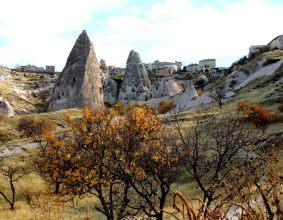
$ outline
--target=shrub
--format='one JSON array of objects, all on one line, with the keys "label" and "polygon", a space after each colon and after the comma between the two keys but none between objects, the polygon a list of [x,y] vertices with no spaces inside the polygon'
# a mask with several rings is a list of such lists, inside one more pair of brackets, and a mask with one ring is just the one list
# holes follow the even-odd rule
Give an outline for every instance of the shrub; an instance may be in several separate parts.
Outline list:
[{"label": "shrub", "polygon": [[49,130],[53,128],[54,127],[53,123],[47,122],[46,120],[42,119],[37,119],[33,117],[27,117],[20,119],[20,120],[16,128],[21,134],[22,136],[26,137],[30,137],[35,138],[43,134],[45,130]]},{"label": "shrub", "polygon": [[249,104],[242,100],[238,102],[238,107],[237,109],[241,119],[247,122],[254,123],[257,128],[261,128],[264,131],[267,125],[275,122],[278,120],[278,116],[275,113],[271,112],[267,109],[263,108],[260,104],[256,103]]},{"label": "shrub", "polygon": [[13,138],[13,134],[12,134],[9,132],[2,130],[0,130],[0,141],[1,143],[5,143],[11,141]]},{"label": "shrub", "polygon": [[163,101],[160,103],[159,104],[157,109],[158,113],[163,114],[164,114],[171,110],[175,107],[172,102],[167,101]]},{"label": "shrub", "polygon": [[198,96],[202,96],[204,94],[203,91],[199,90],[197,90],[197,92]]},{"label": "shrub", "polygon": [[187,72],[189,73],[186,73],[186,75],[190,80],[192,78],[193,74],[191,72]]}]

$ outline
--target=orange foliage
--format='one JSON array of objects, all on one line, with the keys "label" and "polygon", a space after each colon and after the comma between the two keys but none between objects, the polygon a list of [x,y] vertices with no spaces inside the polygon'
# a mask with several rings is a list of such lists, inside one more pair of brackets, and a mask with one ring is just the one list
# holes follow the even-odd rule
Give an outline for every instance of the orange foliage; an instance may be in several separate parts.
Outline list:
[{"label": "orange foliage", "polygon": [[[65,116],[65,128],[63,134],[56,134],[55,129],[44,130],[43,139],[44,147],[41,149],[39,157],[35,162],[38,169],[54,188],[55,193],[59,193],[63,195],[79,195],[90,192],[98,196],[101,201],[107,200],[110,208],[114,209],[118,208],[120,204],[110,204],[114,202],[127,203],[128,199],[120,200],[115,197],[126,196],[130,186],[137,184],[141,184],[144,179],[145,185],[150,181],[154,181],[153,175],[158,175],[158,178],[163,175],[168,175],[163,179],[164,185],[168,184],[169,189],[172,182],[169,175],[170,166],[175,163],[175,158],[169,155],[170,150],[165,146],[169,145],[161,138],[161,125],[157,118],[149,107],[132,106],[124,107],[117,103],[113,108],[97,111],[88,108],[84,109],[82,118],[72,120],[69,116]],[[104,213],[109,219],[110,217],[105,204]],[[152,184],[158,188],[160,184]],[[141,190],[138,185],[135,190]]]},{"label": "orange foliage", "polygon": [[198,96],[202,96],[204,94],[203,91],[198,90],[197,92]]},{"label": "orange foliage", "polygon": [[261,128],[264,130],[267,125],[277,121],[278,119],[277,115],[276,114],[271,112],[267,109],[263,108],[260,104],[256,103],[250,104],[246,103],[244,100],[240,100],[238,103],[238,105],[237,109],[241,116],[244,121],[250,122],[256,125],[257,128]]},{"label": "orange foliage", "polygon": [[34,139],[38,139],[40,135],[47,131],[54,130],[55,126],[56,127],[55,123],[49,122],[43,119],[40,119],[32,117],[25,117],[27,118],[22,118],[19,122],[16,129],[24,136],[27,137],[31,137]]},{"label": "orange foliage", "polygon": [[173,109],[174,107],[173,103],[171,102],[165,101],[161,101],[163,102],[160,102],[157,109],[158,113],[163,114],[164,114]]}]

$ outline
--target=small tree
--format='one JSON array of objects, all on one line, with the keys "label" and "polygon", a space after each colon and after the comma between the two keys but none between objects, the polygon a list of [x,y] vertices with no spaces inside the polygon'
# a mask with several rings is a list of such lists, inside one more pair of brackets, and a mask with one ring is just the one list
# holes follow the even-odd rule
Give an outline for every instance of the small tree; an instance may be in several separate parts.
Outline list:
[{"label": "small tree", "polygon": [[240,122],[236,116],[231,117],[227,115],[219,118],[215,116],[210,115],[206,112],[199,112],[194,118],[195,125],[188,129],[184,129],[181,123],[178,119],[178,115],[175,115],[173,119],[177,134],[176,139],[172,141],[174,142],[179,156],[179,159],[187,171],[193,178],[202,192],[203,194],[203,201],[202,214],[205,216],[213,202],[225,200],[230,198],[230,197],[218,192],[223,186],[223,181],[227,179],[234,179],[234,181],[238,179],[237,171],[239,167],[246,167],[250,161],[250,157],[241,157],[241,154],[249,149],[254,147],[255,139],[254,132],[252,132],[252,128],[247,125]]},{"label": "small tree", "polygon": [[219,87],[210,92],[209,95],[214,101],[218,103],[219,107],[222,108],[224,97],[225,99],[225,91],[224,86],[219,86]]},{"label": "small tree", "polygon": [[[10,193],[7,192],[5,192],[3,188],[1,189],[0,190],[0,194],[9,205],[11,210],[14,210],[15,206],[15,202],[16,200],[15,198],[16,194],[16,190],[15,183],[17,182],[24,177],[27,173],[27,171],[22,168],[6,167],[2,167],[0,170],[0,172],[3,176],[8,182],[9,188]],[[9,199],[9,194],[10,194],[10,198]]]},{"label": "small tree", "polygon": [[241,210],[242,216],[248,216],[248,219],[281,219],[283,216],[283,211],[282,206],[283,196],[281,192],[283,185],[282,173],[279,171],[283,168],[280,159],[280,154],[282,142],[282,137],[268,137],[267,143],[259,139],[259,144],[254,150],[250,149],[247,153],[251,155],[249,163],[244,168],[239,167],[236,174],[239,176],[238,181],[231,179],[224,182],[223,193],[234,196],[234,201],[232,202],[227,201],[228,209],[232,206],[237,207]]}]

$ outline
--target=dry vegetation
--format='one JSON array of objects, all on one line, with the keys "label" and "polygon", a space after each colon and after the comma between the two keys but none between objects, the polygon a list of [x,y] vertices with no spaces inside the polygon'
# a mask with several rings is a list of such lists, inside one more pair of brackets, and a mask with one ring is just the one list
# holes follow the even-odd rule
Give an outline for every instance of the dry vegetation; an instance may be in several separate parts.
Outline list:
[{"label": "dry vegetation", "polygon": [[[0,213],[4,218],[25,219],[121,219],[125,217],[134,216],[156,219],[217,219],[224,215],[241,215],[243,219],[280,219],[282,215],[282,160],[280,159],[282,143],[277,136],[264,141],[261,132],[256,132],[252,120],[243,122],[241,114],[238,115],[236,105],[227,103],[218,111],[223,112],[233,107],[233,112],[224,116],[211,109],[207,112],[181,113],[165,119],[155,116],[150,108],[130,106],[125,108],[119,104],[105,111],[96,112],[86,109],[80,117],[71,118],[65,112],[55,121],[53,115],[44,117],[25,117],[18,119],[15,125],[20,136],[30,137],[41,146],[36,149],[25,149],[19,154],[11,155],[7,164],[2,170],[0,194],[4,193],[10,202],[13,194],[7,173],[14,173],[22,177],[13,182],[15,197],[13,204],[14,211],[9,211],[11,204],[2,195]],[[282,122],[271,122],[266,125],[265,136],[269,136],[269,127]],[[251,205],[251,201],[257,202],[257,206]],[[244,102],[245,107],[254,106]]]},{"label": "dry vegetation", "polygon": [[[282,88],[282,83],[267,83],[272,77],[268,77],[263,80],[257,80],[240,91],[232,101],[221,103],[221,108],[214,106],[206,112],[188,111],[167,118],[156,117],[148,106],[141,107],[116,105],[111,109],[98,112],[74,109],[50,113],[22,115],[11,118],[1,118],[0,125],[1,150],[13,149],[13,145],[22,146],[21,150],[0,159],[0,219],[121,219],[127,216],[130,220],[135,216],[147,219],[217,219],[226,215],[236,215],[240,218],[249,220],[258,219],[282,219],[283,166],[282,135],[282,114],[280,102],[282,95],[274,90]],[[39,144],[38,148],[27,146],[27,141],[33,141]],[[161,110],[167,111],[171,108],[169,103],[165,103]],[[13,191],[15,196],[13,201]]]}]

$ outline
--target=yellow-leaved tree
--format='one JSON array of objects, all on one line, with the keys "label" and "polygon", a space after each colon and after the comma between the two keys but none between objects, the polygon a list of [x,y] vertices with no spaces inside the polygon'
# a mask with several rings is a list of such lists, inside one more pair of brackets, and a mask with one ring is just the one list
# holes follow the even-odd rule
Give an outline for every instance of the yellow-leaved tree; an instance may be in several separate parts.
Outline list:
[{"label": "yellow-leaved tree", "polygon": [[72,120],[69,116],[65,116],[65,128],[60,132],[56,133],[56,129],[46,130],[41,137],[43,145],[35,162],[39,171],[49,182],[54,188],[54,192],[61,195],[73,195],[94,194],[100,201],[102,205],[95,208],[109,219],[121,219],[125,217],[139,214],[162,219],[166,197],[177,174],[178,161],[167,139],[168,135],[164,135],[164,130],[160,122],[149,107],[127,106],[116,105],[106,110],[94,111],[90,109],[84,109],[82,118]]}]

